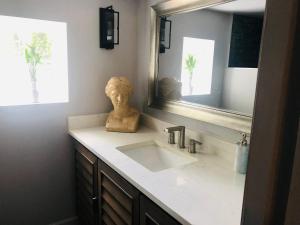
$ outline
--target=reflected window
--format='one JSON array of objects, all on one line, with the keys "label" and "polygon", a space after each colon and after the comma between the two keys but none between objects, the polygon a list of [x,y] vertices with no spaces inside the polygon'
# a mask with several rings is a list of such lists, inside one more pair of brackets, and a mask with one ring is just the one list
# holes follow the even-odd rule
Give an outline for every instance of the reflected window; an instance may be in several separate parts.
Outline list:
[{"label": "reflected window", "polygon": [[215,42],[214,40],[200,39],[196,38],[184,37],[183,42],[182,67],[181,73],[182,91],[182,96],[199,95],[207,95],[211,93],[212,74],[213,70],[214,48]]},{"label": "reflected window", "polygon": [[67,23],[30,19],[5,16],[0,16],[0,26],[1,28],[0,43],[0,106],[53,103],[64,102],[68,102],[68,74],[67,51]]}]

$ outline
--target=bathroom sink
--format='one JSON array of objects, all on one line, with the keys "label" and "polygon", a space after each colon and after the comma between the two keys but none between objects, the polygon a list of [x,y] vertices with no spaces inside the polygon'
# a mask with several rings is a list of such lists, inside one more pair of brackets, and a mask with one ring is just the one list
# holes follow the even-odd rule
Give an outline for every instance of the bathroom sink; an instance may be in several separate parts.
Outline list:
[{"label": "bathroom sink", "polygon": [[117,147],[118,150],[126,155],[146,168],[154,172],[157,172],[165,169],[178,167],[192,163],[197,161],[197,159],[188,155],[185,153],[181,152],[181,150],[169,147],[159,142],[153,140],[150,141],[138,143]]}]

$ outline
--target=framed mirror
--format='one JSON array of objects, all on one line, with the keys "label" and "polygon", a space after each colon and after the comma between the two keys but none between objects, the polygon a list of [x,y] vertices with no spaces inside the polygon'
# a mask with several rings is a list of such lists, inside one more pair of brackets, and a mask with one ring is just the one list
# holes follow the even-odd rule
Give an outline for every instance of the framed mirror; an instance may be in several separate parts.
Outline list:
[{"label": "framed mirror", "polygon": [[236,130],[241,132],[250,133],[255,96],[257,77],[265,8],[265,1],[241,0],[230,1],[222,0],[188,0],[184,1],[174,0],[161,3],[151,7],[151,57],[149,87],[148,106],[183,116]]}]

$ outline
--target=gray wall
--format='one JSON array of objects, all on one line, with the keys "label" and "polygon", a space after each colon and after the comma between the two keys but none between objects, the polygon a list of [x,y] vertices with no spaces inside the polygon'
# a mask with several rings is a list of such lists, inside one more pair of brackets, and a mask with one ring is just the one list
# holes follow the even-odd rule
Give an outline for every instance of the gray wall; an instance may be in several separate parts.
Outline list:
[{"label": "gray wall", "polygon": [[153,116],[167,121],[167,122],[184,125],[190,129],[198,131],[202,131],[220,138],[226,141],[229,141],[235,143],[240,139],[240,135],[238,132],[228,129],[210,124],[176,115],[151,108],[146,106],[148,86],[148,75],[150,55],[150,6],[155,4],[159,2],[163,2],[165,0],[140,0],[138,6],[138,43],[137,50],[138,48],[137,67],[137,73],[138,75],[136,81],[137,85],[136,85],[139,97],[138,100],[140,106],[144,106],[143,109],[144,111]]},{"label": "gray wall", "polygon": [[222,108],[229,109],[235,111],[242,112],[249,115],[253,114],[256,86],[258,69],[254,68],[227,68],[225,71],[223,87],[222,100]]},{"label": "gray wall", "polygon": [[159,55],[159,78],[170,76],[181,80],[182,52],[183,54],[183,38],[188,37],[215,40],[214,58],[211,90],[211,94],[207,95],[189,96],[184,97],[185,100],[215,107],[220,107],[222,99],[221,97],[223,85],[224,69],[227,67],[231,35],[232,19],[232,14],[206,10],[199,10],[193,12],[175,15],[168,18],[172,21],[172,45],[170,50],[166,50],[166,53]]},{"label": "gray wall", "polygon": [[[68,115],[84,114],[106,112],[112,107],[104,92],[104,88],[107,81],[112,75],[127,75],[132,81],[136,74],[136,0],[53,0],[49,1],[33,0],[0,0],[0,14],[3,15],[24,17],[67,22],[68,26],[69,83],[70,102],[66,104],[57,104],[9,107],[0,107],[0,225],[44,225],[75,216],[74,187],[74,153],[70,145],[70,138],[68,137],[66,119]],[[99,50],[99,7],[112,5],[120,11],[121,19],[120,29],[121,35],[121,43],[114,51]]]}]

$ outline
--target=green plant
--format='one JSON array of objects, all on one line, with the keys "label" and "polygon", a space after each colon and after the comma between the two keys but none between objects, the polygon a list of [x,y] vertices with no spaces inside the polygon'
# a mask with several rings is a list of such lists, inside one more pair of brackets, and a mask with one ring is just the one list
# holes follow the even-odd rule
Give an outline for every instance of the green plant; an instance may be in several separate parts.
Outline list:
[{"label": "green plant", "polygon": [[191,54],[188,54],[185,60],[185,67],[189,74],[189,91],[191,96],[193,92],[192,80],[193,74],[197,64],[197,60],[196,57]]},{"label": "green plant", "polygon": [[30,43],[25,46],[24,51],[24,55],[26,62],[29,66],[29,71],[31,79],[32,87],[33,99],[34,103],[38,103],[39,101],[39,94],[37,88],[37,69],[39,65],[43,64],[50,58],[51,54],[51,42],[50,42],[46,33],[32,33],[32,38]]}]

